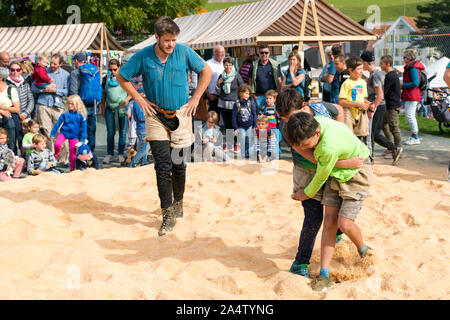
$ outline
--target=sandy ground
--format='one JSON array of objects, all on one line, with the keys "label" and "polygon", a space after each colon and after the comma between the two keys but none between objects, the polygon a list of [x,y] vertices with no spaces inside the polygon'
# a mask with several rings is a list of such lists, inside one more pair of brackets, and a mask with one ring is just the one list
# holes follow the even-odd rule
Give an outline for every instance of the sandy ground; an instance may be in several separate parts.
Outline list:
[{"label": "sandy ground", "polygon": [[[338,245],[331,269],[332,277],[338,284],[326,292],[314,292],[310,287],[310,280],[287,272],[296,253],[303,214],[301,204],[290,199],[292,188],[292,162],[282,160],[273,163],[273,169],[237,160],[232,164],[189,164],[185,198],[185,216],[179,220],[173,232],[163,237],[157,235],[161,220],[154,168],[150,165],[134,169],[116,168],[59,175],[48,174],[0,184],[1,211],[0,218],[0,299],[450,299],[450,281],[447,275],[450,270],[450,184],[442,180],[434,180],[424,173],[386,164],[376,165],[374,169],[376,175],[372,197],[366,201],[357,221],[368,244],[374,249],[375,256],[361,260],[355,248],[348,238]],[[318,276],[320,239],[319,235],[313,254],[310,270],[313,276]]]}]

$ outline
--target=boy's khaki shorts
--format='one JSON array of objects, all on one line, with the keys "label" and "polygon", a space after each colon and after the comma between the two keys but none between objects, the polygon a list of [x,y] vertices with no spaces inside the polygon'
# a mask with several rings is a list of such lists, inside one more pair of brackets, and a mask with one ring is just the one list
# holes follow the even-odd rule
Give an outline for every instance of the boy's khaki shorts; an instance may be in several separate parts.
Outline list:
[{"label": "boy's khaki shorts", "polygon": [[324,193],[328,194],[326,202],[322,201],[324,205],[336,206],[340,206],[339,215],[348,219],[355,220],[361,209],[363,200],[370,195],[369,189],[373,179],[373,172],[370,158],[367,158],[364,162],[364,164],[360,171],[351,179],[346,182],[339,182],[333,178],[329,179],[326,184]]},{"label": "boy's khaki shorts", "polygon": [[[302,168],[294,166],[293,173],[293,177],[294,187],[293,191],[294,193],[301,189],[305,189],[311,181],[316,173],[315,171]],[[319,190],[313,198],[314,199],[320,202],[324,205],[335,206],[339,206],[341,202],[338,192],[330,189],[328,182],[324,187]]]},{"label": "boy's khaki shorts", "polygon": [[176,115],[179,120],[179,127],[175,131],[171,131],[167,129],[155,115],[149,116],[146,117],[146,141],[165,141],[167,140],[171,142],[170,146],[173,148],[183,148],[190,147],[194,141],[194,136],[192,128],[192,116],[184,116],[185,107],[184,109],[177,110]]},{"label": "boy's khaki shorts", "polygon": [[369,135],[369,121],[367,113],[367,111],[359,111],[359,119],[358,123],[356,123],[351,110],[350,108],[343,108],[344,110],[344,122],[347,127],[357,136],[360,137],[364,137]]}]

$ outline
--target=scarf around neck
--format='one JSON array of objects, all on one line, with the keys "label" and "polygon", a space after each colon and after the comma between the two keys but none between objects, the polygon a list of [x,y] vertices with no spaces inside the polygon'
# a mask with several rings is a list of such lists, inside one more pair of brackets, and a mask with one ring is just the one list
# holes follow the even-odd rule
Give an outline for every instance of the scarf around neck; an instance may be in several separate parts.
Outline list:
[{"label": "scarf around neck", "polygon": [[237,74],[237,73],[234,67],[233,68],[230,74],[228,76],[225,71],[222,74],[222,78],[224,82],[223,85],[223,90],[225,94],[229,94],[231,91],[231,84],[234,80]]},{"label": "scarf around neck", "polygon": [[11,74],[8,76],[8,80],[12,83],[18,87],[24,82],[24,79],[20,74],[19,78],[13,78]]}]

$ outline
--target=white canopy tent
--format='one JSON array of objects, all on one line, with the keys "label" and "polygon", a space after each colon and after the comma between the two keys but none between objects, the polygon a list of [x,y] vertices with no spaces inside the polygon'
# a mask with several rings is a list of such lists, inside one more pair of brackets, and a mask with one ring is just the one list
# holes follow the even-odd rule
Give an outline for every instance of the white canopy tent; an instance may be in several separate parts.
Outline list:
[{"label": "white canopy tent", "polygon": [[442,57],[442,58],[438,60],[432,64],[426,67],[427,68],[425,70],[429,79],[431,77],[435,75],[437,76],[428,84],[429,88],[443,88],[447,87],[447,85],[443,79],[444,74],[447,66],[450,60],[450,59],[446,57]]}]

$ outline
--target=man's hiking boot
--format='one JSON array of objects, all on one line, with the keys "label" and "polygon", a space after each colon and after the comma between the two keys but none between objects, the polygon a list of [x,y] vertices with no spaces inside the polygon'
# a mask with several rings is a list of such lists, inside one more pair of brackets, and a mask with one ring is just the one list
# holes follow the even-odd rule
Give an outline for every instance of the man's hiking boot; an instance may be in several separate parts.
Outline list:
[{"label": "man's hiking boot", "polygon": [[334,286],[334,282],[329,279],[320,276],[316,278],[311,282],[311,286],[314,291],[322,291],[331,287]]},{"label": "man's hiking boot", "polygon": [[176,219],[174,213],[172,205],[171,207],[162,209],[163,221],[158,233],[159,237],[164,235],[172,230],[176,223]]},{"label": "man's hiking boot", "polygon": [[173,202],[173,206],[174,214],[176,218],[180,218],[183,217],[183,200],[178,200],[180,201],[175,201]]}]

